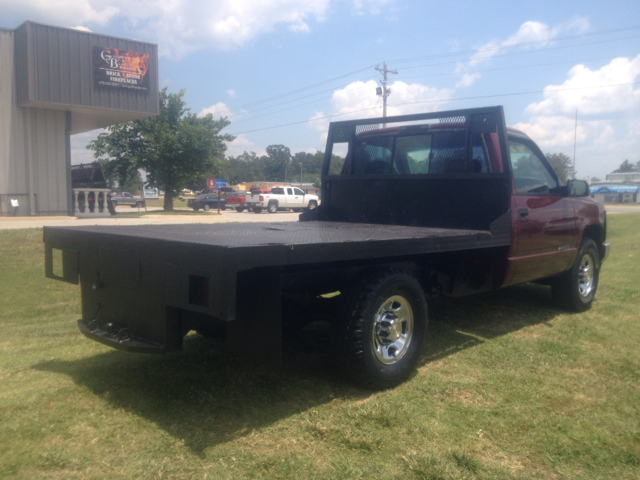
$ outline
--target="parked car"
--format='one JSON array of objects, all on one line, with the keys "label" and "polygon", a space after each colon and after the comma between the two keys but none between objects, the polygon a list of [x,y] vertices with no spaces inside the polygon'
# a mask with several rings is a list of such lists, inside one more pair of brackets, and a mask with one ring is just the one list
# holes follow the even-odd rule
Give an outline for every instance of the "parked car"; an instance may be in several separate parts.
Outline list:
[{"label": "parked car", "polygon": [[[208,194],[200,195],[194,198],[188,200],[187,206],[195,211],[202,209],[208,211],[213,208],[216,209],[218,208],[218,197],[217,193]],[[225,210],[227,202],[225,195],[221,195],[219,205],[221,210]]]},{"label": "parked car", "polygon": [[129,205],[132,207],[136,207],[140,208],[145,206],[145,202],[144,198],[140,197],[136,197],[128,192],[120,192],[122,193],[117,193],[111,196],[111,201],[113,206],[122,205]]},{"label": "parked car", "polygon": [[188,189],[183,189],[180,194],[180,197],[195,197],[198,195],[192,191]]}]

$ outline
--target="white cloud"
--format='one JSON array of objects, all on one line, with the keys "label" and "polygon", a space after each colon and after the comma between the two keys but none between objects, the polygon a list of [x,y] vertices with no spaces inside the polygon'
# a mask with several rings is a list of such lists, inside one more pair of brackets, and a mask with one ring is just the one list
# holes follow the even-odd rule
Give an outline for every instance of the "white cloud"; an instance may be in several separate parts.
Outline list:
[{"label": "white cloud", "polygon": [[593,71],[582,65],[576,65],[568,73],[568,79],[561,85],[549,85],[544,90],[544,101],[530,104],[524,112],[533,115],[549,115],[579,111],[582,115],[596,115],[606,113],[638,110],[640,106],[640,89],[631,85],[640,75],[640,54],[633,59],[623,58],[616,58],[598,70]]},{"label": "white cloud", "polygon": [[96,160],[93,155],[93,151],[86,148],[89,143],[97,138],[99,134],[107,132],[105,129],[97,129],[91,131],[85,132],[71,136],[70,140],[71,152],[71,163],[75,165],[80,164],[85,164],[94,162]]},{"label": "white cloud", "polygon": [[245,152],[255,152],[257,156],[266,155],[266,150],[263,149],[259,152],[256,145],[253,141],[249,140],[245,134],[239,134],[233,142],[227,142],[226,156],[236,156],[240,155]]},{"label": "white cloud", "polygon": [[70,18],[79,23],[92,23],[103,26],[107,24],[118,14],[120,10],[114,1],[105,6],[103,2],[91,0],[2,0],[2,9],[5,14],[51,24],[66,25]]},{"label": "white cloud", "polygon": [[393,3],[393,0],[353,0],[352,4],[354,13],[360,16],[368,14],[373,15],[379,15],[384,7],[389,4]]},{"label": "white cloud", "polygon": [[228,89],[230,90],[226,90],[227,95],[228,95],[233,98],[234,97],[236,96],[236,91],[232,89]]},{"label": "white cloud", "polygon": [[[331,111],[328,115],[321,111],[315,113],[308,121],[308,125],[315,130],[322,132],[320,142],[326,142],[329,122],[361,118],[382,117],[382,99],[375,94],[377,85],[373,79],[366,82],[359,81],[353,82],[344,88],[334,92],[331,101]],[[439,110],[442,105],[453,94],[453,89],[439,89],[419,84],[408,84],[399,80],[389,86],[391,93],[387,100],[387,116],[426,112]]]},{"label": "white cloud", "polygon": [[[438,89],[416,83],[410,84],[401,81],[397,81],[389,85],[391,93],[387,100],[387,116],[439,110],[439,104],[451,96],[453,89]],[[377,117],[382,115],[382,99],[375,94],[377,84],[374,80],[353,82],[343,89],[334,92],[331,102],[333,115],[340,115],[336,120],[369,117]]]},{"label": "white cloud", "polygon": [[224,102],[219,102],[209,107],[204,108],[198,113],[198,117],[203,117],[208,114],[212,114],[214,118],[228,116],[231,114],[231,110]]},{"label": "white cloud", "polygon": [[522,24],[516,32],[503,41],[493,40],[479,47],[467,62],[459,62],[454,72],[464,74],[457,86],[464,87],[471,86],[476,80],[480,78],[480,74],[471,72],[480,65],[487,62],[500,52],[510,48],[539,48],[548,45],[554,38],[566,33],[582,33],[588,29],[589,25],[588,20],[578,17],[570,21],[551,27],[543,23],[534,21],[528,21]]},{"label": "white cloud", "polygon": [[[566,151],[568,147],[573,148],[575,127],[575,119],[570,117],[558,116],[537,116],[532,118],[527,122],[521,122],[513,125],[513,127],[524,132],[533,139],[542,150],[547,153],[552,153],[561,150]],[[601,122],[593,121],[589,122],[580,122],[577,131],[577,141],[581,145],[601,132],[604,126]]]},{"label": "white cloud", "polygon": [[556,153],[561,152],[573,157],[574,141],[574,131],[576,136],[576,160],[579,179],[587,175],[605,178],[606,174],[612,172],[625,158],[635,162],[640,158],[636,152],[640,151],[640,121],[621,122],[616,129],[609,120],[579,120],[576,131],[575,126],[575,117],[571,116],[552,115],[548,116],[533,116],[528,122],[517,123],[513,126],[529,135],[540,147],[544,153]]},{"label": "white cloud", "polygon": [[464,73],[461,77],[461,78],[456,84],[456,88],[467,87],[472,85],[474,82],[482,76],[479,73],[475,72],[473,73]]},{"label": "white cloud", "polygon": [[284,26],[295,32],[305,32],[310,30],[309,24],[310,20],[323,21],[331,0],[219,0],[215,2],[204,2],[197,0],[170,0],[161,2],[116,0],[2,0],[2,11],[11,15],[52,24],[66,24],[70,17],[80,24],[92,24],[103,26],[116,22],[136,36],[159,43],[161,55],[177,57],[205,48],[225,50],[239,46],[263,34]]}]

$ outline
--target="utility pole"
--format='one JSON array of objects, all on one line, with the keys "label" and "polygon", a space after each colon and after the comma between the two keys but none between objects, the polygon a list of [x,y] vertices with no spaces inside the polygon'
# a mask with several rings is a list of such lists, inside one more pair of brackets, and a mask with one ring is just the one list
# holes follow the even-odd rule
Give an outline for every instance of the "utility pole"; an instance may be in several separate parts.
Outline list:
[{"label": "utility pole", "polygon": [[[382,88],[378,87],[376,88],[376,92],[378,96],[382,96],[383,100],[383,117],[386,117],[387,97],[390,95],[391,91],[387,86],[387,73],[395,74],[399,73],[395,70],[388,70],[387,67],[386,62],[383,63],[383,68],[376,67],[375,69],[379,71],[383,74]],[[382,125],[386,128],[386,123]]]},{"label": "utility pole", "polygon": [[578,119],[577,121],[578,114],[578,110],[576,109],[575,119],[574,136],[574,145],[573,166],[573,177],[575,180],[576,176],[576,153],[577,133],[577,125]]}]

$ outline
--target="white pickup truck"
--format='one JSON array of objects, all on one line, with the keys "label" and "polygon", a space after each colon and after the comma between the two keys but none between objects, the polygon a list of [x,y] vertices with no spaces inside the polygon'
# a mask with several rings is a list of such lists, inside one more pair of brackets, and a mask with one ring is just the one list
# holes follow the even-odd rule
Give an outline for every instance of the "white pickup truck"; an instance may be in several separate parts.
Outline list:
[{"label": "white pickup truck", "polygon": [[245,204],[256,213],[261,213],[264,208],[270,213],[275,213],[279,210],[291,209],[295,212],[304,209],[315,209],[318,205],[318,196],[304,193],[301,189],[294,187],[273,187],[270,193],[257,193],[247,196]]}]

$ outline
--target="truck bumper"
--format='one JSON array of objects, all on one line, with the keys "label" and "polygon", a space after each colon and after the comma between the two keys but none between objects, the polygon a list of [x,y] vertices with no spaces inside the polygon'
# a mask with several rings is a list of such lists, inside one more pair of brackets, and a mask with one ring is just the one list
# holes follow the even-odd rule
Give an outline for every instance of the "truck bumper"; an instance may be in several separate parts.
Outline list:
[{"label": "truck bumper", "polygon": [[605,242],[603,245],[604,250],[604,254],[601,260],[601,264],[604,263],[609,256],[610,254],[610,244],[609,242]]},{"label": "truck bumper", "polygon": [[111,329],[106,326],[102,327],[95,325],[91,325],[91,322],[81,319],[77,323],[82,334],[89,338],[98,342],[117,349],[129,352],[162,354],[167,352],[166,346],[133,336],[124,328],[119,330]]}]

